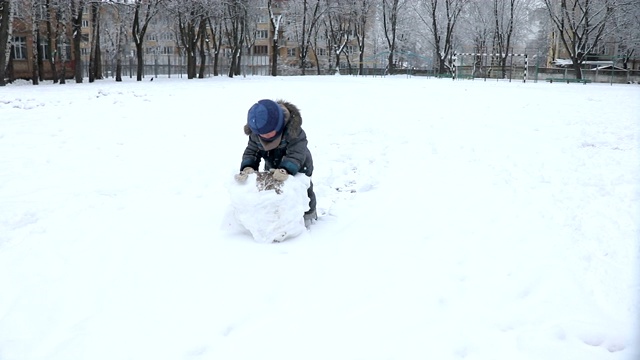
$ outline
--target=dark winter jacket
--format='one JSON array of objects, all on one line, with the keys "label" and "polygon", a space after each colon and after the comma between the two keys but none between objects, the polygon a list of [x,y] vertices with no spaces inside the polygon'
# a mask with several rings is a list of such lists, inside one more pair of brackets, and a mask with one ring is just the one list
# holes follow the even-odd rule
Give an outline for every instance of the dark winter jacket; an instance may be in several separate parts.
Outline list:
[{"label": "dark winter jacket", "polygon": [[250,167],[257,171],[260,163],[261,159],[265,159],[265,170],[276,169],[282,168],[292,175],[301,172],[311,177],[313,170],[313,162],[311,153],[307,146],[308,142],[304,130],[301,128],[302,120],[299,109],[295,105],[278,99],[277,103],[283,108],[285,120],[285,127],[281,142],[277,148],[269,151],[265,151],[261,144],[257,135],[252,133],[248,125],[244,125],[244,133],[249,136],[248,144],[243,154],[240,170],[246,167]]}]

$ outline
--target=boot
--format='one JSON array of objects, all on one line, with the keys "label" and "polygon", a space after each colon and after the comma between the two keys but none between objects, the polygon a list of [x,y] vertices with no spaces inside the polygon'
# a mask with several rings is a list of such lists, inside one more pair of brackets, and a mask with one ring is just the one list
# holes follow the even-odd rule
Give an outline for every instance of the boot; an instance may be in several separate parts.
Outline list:
[{"label": "boot", "polygon": [[313,222],[317,220],[317,213],[315,209],[313,209],[306,212],[305,212],[303,217],[304,219],[305,227],[309,228],[309,227]]}]

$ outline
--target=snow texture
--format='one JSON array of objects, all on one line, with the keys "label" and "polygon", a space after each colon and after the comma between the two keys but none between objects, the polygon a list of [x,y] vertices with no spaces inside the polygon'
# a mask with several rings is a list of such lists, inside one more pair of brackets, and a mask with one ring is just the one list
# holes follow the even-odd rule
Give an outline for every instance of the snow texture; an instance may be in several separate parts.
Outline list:
[{"label": "snow texture", "polygon": [[[105,79],[94,83],[33,86],[19,82],[0,88],[0,360],[114,360],[118,359],[191,360],[437,359],[452,360],[638,360],[640,355],[640,86],[630,85],[459,81],[407,76],[371,77],[334,76],[209,78],[189,80],[174,76],[147,81]],[[254,208],[255,197],[277,198],[273,192],[257,193],[252,182],[240,187],[233,183],[248,137],[242,132],[248,108],[261,98],[284,99],[299,106],[314,160],[313,182],[318,202],[318,222],[282,243],[259,244],[233,217],[233,202],[258,221],[272,210]]]}]

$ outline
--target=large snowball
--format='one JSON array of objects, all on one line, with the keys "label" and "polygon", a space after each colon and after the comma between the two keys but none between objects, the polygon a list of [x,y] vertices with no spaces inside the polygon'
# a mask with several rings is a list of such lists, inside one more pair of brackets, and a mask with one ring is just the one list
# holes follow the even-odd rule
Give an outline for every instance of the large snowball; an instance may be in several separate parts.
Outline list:
[{"label": "large snowball", "polygon": [[310,178],[303,174],[291,176],[284,182],[278,182],[273,180],[269,172],[258,172],[250,175],[245,183],[240,184],[236,183],[230,184],[229,189],[231,204],[231,211],[236,222],[251,233],[255,241],[263,243],[277,241],[283,241],[284,239],[297,236],[306,230],[302,214],[309,209],[309,199],[307,195],[307,190],[310,184]]}]

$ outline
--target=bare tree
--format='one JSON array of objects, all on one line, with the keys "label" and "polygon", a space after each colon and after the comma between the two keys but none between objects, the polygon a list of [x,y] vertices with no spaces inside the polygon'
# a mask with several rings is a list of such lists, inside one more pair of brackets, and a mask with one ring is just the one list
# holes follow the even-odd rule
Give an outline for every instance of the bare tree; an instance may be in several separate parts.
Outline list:
[{"label": "bare tree", "polygon": [[[635,62],[635,55],[640,54],[640,3],[633,1],[629,1],[616,8],[616,12],[613,20],[615,28],[614,35],[614,39],[617,44],[618,49],[617,53],[622,63],[623,69],[628,69],[630,60]],[[634,63],[631,68],[636,68]]]},{"label": "bare tree", "polygon": [[387,43],[388,51],[387,72],[390,74],[394,74],[394,58],[396,46],[397,34],[398,17],[400,0],[382,0],[382,14],[383,20],[382,24],[384,32],[384,36]]},{"label": "bare tree", "polygon": [[498,59],[499,65],[501,72],[502,78],[506,78],[506,67],[507,59],[511,50],[511,41],[513,33],[516,6],[517,0],[493,0],[494,30],[493,45],[494,53]]},{"label": "bare tree", "polygon": [[241,53],[245,39],[245,35],[247,18],[247,5],[246,0],[233,0],[227,2],[225,9],[225,18],[224,27],[227,40],[227,44],[230,48],[231,52],[231,62],[228,74],[229,77],[234,77],[234,75],[240,75]]},{"label": "bare tree", "polygon": [[463,10],[467,4],[467,0],[420,0],[419,18],[426,27],[432,38],[432,44],[436,56],[438,60],[437,68],[439,73],[444,73],[451,70],[451,63],[454,47],[454,35],[456,30],[456,26]]},{"label": "bare tree", "polygon": [[86,0],[70,0],[71,12],[71,16],[73,35],[73,49],[75,64],[75,83],[83,83],[83,63],[81,53],[81,43],[83,39],[82,30],[82,21]]},{"label": "bare tree", "polygon": [[[200,78],[204,78],[206,67],[206,57],[211,51],[211,46],[216,47],[218,34],[212,24],[212,16],[217,13],[220,3],[209,0],[196,0],[187,2],[180,1],[166,2],[166,8],[172,16],[177,17],[177,36],[187,59],[187,76],[190,80],[196,77]],[[208,33],[208,27],[212,33]],[[198,59],[200,65],[198,69]]]},{"label": "bare tree", "polygon": [[44,10],[46,29],[47,41],[49,52],[47,57],[54,84],[59,81],[57,71],[57,39],[59,38],[62,25],[57,19],[54,19],[59,10],[55,3],[53,5],[51,0],[45,0],[44,5]]},{"label": "bare tree", "polygon": [[219,58],[220,52],[222,48],[223,42],[223,28],[222,11],[218,10],[213,10],[208,19],[207,23],[208,25],[209,33],[212,38],[207,44],[210,48],[210,53],[213,52],[213,72],[214,76],[219,76]]},{"label": "bare tree", "polygon": [[158,13],[160,2],[162,0],[134,0],[134,11],[132,31],[133,42],[134,42],[136,48],[137,68],[137,72],[136,81],[142,81],[144,70],[144,49],[143,47],[145,35],[152,18]]},{"label": "bare tree", "polygon": [[597,47],[606,34],[607,27],[617,5],[615,0],[543,0],[551,18],[555,30],[554,34],[561,43],[571,60],[577,79],[582,79],[582,65],[588,54]]},{"label": "bare tree", "polygon": [[42,10],[40,2],[32,0],[30,9],[31,11],[31,18],[30,25],[31,23],[32,45],[32,83],[34,85],[38,85],[41,80],[43,80],[42,63],[42,52],[40,51],[41,47],[40,24],[42,17]]},{"label": "bare tree", "polygon": [[493,0],[493,20],[494,24],[493,39],[493,53],[496,54],[497,64],[500,67],[502,79],[506,77],[507,69],[507,60],[510,54],[514,52],[514,44],[518,44],[519,40],[523,40],[521,36],[525,31],[528,23],[532,21],[528,13],[533,7],[530,0]]},{"label": "bare tree", "polygon": [[340,66],[341,54],[345,53],[345,48],[349,42],[353,28],[352,23],[353,19],[351,10],[345,1],[339,1],[331,0],[327,2],[327,12],[324,21],[326,38],[328,39],[328,45],[332,53],[335,57],[335,62],[333,68],[335,71],[339,71]]},{"label": "bare tree", "polygon": [[206,63],[206,59],[208,43],[209,39],[208,40],[207,29],[208,17],[205,12],[201,12],[198,24],[198,31],[197,36],[199,40],[198,52],[200,57],[200,64],[197,77],[201,79],[205,77]]},{"label": "bare tree", "polygon": [[493,33],[491,4],[488,2],[496,0],[479,0],[470,2],[468,10],[461,13],[461,20],[458,29],[465,35],[462,39],[467,49],[473,53],[478,54],[473,56],[473,68],[472,73],[474,77],[483,74],[483,54],[490,54],[489,44]]},{"label": "bare tree", "polygon": [[[61,28],[57,42],[58,42],[58,48],[61,49],[60,54],[60,60],[63,65],[61,70],[59,83],[62,85],[66,84],[66,79],[67,75],[66,68],[66,63],[70,58],[70,49],[69,38],[67,33],[68,29],[67,27],[71,15],[70,12],[70,7],[68,3],[64,6],[59,4],[56,16]],[[78,58],[81,56],[77,53],[76,57]]]},{"label": "bare tree", "polygon": [[308,56],[314,42],[313,35],[317,33],[317,29],[320,24],[320,20],[327,10],[322,8],[321,0],[301,0],[302,3],[297,3],[290,9],[291,19],[289,30],[293,33],[293,37],[297,43],[299,51],[299,65],[302,75],[306,75],[306,69],[308,65]]},{"label": "bare tree", "polygon": [[102,18],[105,25],[101,32],[105,39],[104,43],[107,47],[106,53],[110,55],[108,61],[115,61],[115,82],[122,82],[123,60],[127,46],[128,34],[127,30],[128,26],[132,21],[132,12],[129,11],[128,6],[123,0],[109,0],[103,13]]},{"label": "bare tree", "polygon": [[12,7],[15,11],[15,18],[19,19],[20,29],[25,32],[29,32],[30,36],[26,37],[27,43],[27,48],[31,48],[31,57],[27,59],[30,63],[31,73],[30,78],[33,85],[38,85],[40,80],[42,79],[41,66],[42,60],[40,52],[40,44],[39,23],[42,17],[39,1],[31,0],[22,0],[13,3]]},{"label": "bare tree", "polygon": [[10,54],[10,39],[12,31],[12,23],[13,21],[11,7],[11,0],[0,0],[0,86],[5,86],[7,76],[6,72]]},{"label": "bare tree", "polygon": [[271,76],[277,76],[278,61],[279,47],[280,34],[281,30],[281,23],[284,15],[280,14],[276,15],[273,10],[273,0],[268,0],[267,5],[267,9],[269,13],[269,19],[272,32],[273,36],[272,41],[272,48],[271,71]]},{"label": "bare tree", "polygon": [[372,0],[358,0],[356,5],[353,10],[354,12],[354,34],[357,44],[359,52],[358,71],[359,76],[363,74],[364,60],[366,42],[367,26],[372,7]]},{"label": "bare tree", "polygon": [[192,79],[196,77],[196,58],[198,43],[202,35],[201,27],[201,23],[206,25],[197,3],[193,2],[180,2],[178,6],[171,9],[174,15],[177,16],[178,22],[178,31],[180,42],[187,60],[187,78]]},{"label": "bare tree", "polygon": [[101,56],[100,33],[100,18],[102,2],[93,2],[90,4],[91,26],[91,36],[89,66],[89,82],[93,82],[97,79],[102,79],[102,65]]}]

